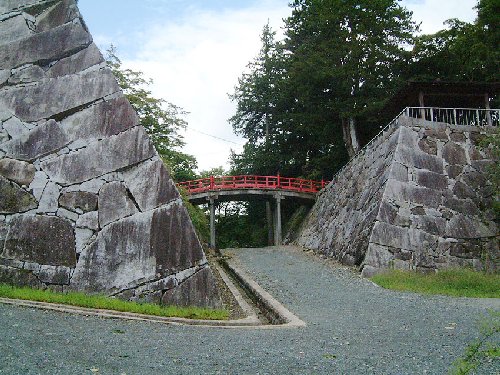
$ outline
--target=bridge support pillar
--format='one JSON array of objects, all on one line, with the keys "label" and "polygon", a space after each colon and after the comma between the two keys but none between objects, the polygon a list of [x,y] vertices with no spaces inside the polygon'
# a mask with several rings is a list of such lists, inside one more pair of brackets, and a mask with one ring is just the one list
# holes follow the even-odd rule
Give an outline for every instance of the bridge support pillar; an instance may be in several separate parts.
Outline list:
[{"label": "bridge support pillar", "polygon": [[274,246],[278,246],[282,244],[282,233],[281,212],[281,203],[282,197],[279,193],[275,195],[276,202],[274,216],[275,216],[274,225]]},{"label": "bridge support pillar", "polygon": [[216,247],[216,241],[215,220],[215,199],[211,197],[210,199],[209,197],[210,218],[210,248],[215,249]]},{"label": "bridge support pillar", "polygon": [[274,244],[274,234],[273,217],[273,213],[271,205],[271,202],[268,200],[266,200],[266,219],[268,230],[268,245],[271,246]]}]

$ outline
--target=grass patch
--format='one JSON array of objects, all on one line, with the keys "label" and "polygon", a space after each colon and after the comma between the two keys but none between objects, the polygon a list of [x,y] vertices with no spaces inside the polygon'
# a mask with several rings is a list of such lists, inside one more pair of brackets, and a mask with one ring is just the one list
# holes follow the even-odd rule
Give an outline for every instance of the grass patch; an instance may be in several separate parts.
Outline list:
[{"label": "grass patch", "polygon": [[221,320],[227,319],[229,314],[226,310],[222,310],[194,307],[163,306],[147,303],[137,303],[99,295],[89,295],[77,292],[60,293],[47,290],[34,289],[25,287],[16,287],[9,285],[0,283],[0,297],[25,300],[62,304],[88,308],[112,310],[123,312],[128,312],[165,317],[176,317],[194,319]]},{"label": "grass patch", "polygon": [[489,274],[473,271],[469,269],[450,269],[431,274],[426,274],[408,271],[393,270],[373,276],[371,280],[382,287],[400,291],[408,291],[426,294],[438,294],[459,297],[490,298],[500,298],[500,274]]}]

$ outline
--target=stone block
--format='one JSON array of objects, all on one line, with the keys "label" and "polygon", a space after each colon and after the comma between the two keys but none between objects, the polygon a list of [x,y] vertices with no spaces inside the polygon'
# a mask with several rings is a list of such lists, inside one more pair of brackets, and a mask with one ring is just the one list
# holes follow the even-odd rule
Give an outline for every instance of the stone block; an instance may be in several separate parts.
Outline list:
[{"label": "stone block", "polygon": [[4,122],[3,123],[3,128],[8,134],[11,138],[17,138],[23,135],[24,134],[28,133],[29,130],[23,122],[21,122],[18,118],[14,117],[10,117],[9,119]]},{"label": "stone block", "polygon": [[400,145],[397,152],[395,156],[395,161],[399,162],[406,166],[412,168],[423,169],[442,174],[443,172],[443,162],[441,158],[436,156],[432,155],[409,148],[403,145]]},{"label": "stone block", "polygon": [[122,182],[111,182],[103,185],[99,192],[98,208],[99,226],[102,228],[109,224],[125,217],[130,216],[138,212],[133,200],[130,197],[126,187]]},{"label": "stone block", "polygon": [[[41,163],[41,167],[49,176],[53,180],[63,185],[69,185],[78,183],[98,177],[107,173],[115,171],[153,157],[156,153],[154,148],[142,127],[136,127],[117,135],[91,144],[86,148]],[[94,157],[99,154],[99,158]]]},{"label": "stone block", "polygon": [[186,280],[181,283],[176,287],[165,292],[162,299],[162,304],[167,305],[192,306],[197,306],[215,308],[220,308],[222,303],[216,288],[215,287],[215,280],[209,267],[205,267]]},{"label": "stone block", "polygon": [[98,230],[98,212],[96,211],[90,211],[92,212],[85,213],[79,216],[78,220],[76,222],[76,227],[79,228],[87,228],[96,231]]},{"label": "stone block", "polygon": [[4,213],[5,214],[12,213],[25,212],[30,210],[36,208],[38,203],[32,195],[24,190],[16,184],[0,176],[0,214]]},{"label": "stone block", "polygon": [[437,144],[435,140],[428,138],[422,138],[418,143],[419,148],[424,152],[431,155],[437,155]]},{"label": "stone block", "polygon": [[156,158],[152,161],[147,161],[138,165],[123,173],[124,180],[131,192],[141,211],[150,210],[170,202],[180,197],[176,187],[161,159]]},{"label": "stone block", "polygon": [[80,210],[84,212],[95,211],[97,208],[98,199],[96,194],[88,192],[68,192],[62,194],[59,198],[59,205],[70,210],[75,211]]},{"label": "stone block", "polygon": [[453,197],[445,197],[443,200],[443,206],[465,215],[472,215],[472,216],[481,214],[478,208],[471,200],[467,199],[460,199]]},{"label": "stone block", "polygon": [[424,231],[431,234],[440,236],[444,236],[446,232],[446,219],[437,217],[429,216],[418,215],[418,216],[412,218],[412,222],[416,228]]},{"label": "stone block", "polygon": [[13,218],[10,223],[10,229],[6,238],[3,256],[8,258],[37,263],[45,265],[62,266],[74,267],[76,265],[75,236],[70,222],[55,216],[43,216],[21,215]]},{"label": "stone block", "polygon": [[381,222],[376,222],[373,228],[372,233],[370,239],[370,246],[373,244],[382,246],[395,248],[400,249],[408,249],[408,238],[407,240],[408,233],[407,229],[397,226]]},{"label": "stone block", "polygon": [[388,247],[386,246],[370,243],[368,247],[367,252],[365,258],[363,262],[363,271],[366,266],[370,266],[374,269],[367,268],[366,272],[364,272],[365,276],[369,271],[372,275],[377,273],[377,269],[385,269],[389,268],[390,261],[394,259],[394,255],[390,252]]},{"label": "stone block", "polygon": [[391,224],[393,224],[395,220],[398,213],[398,208],[392,205],[388,202],[386,201],[382,201],[380,205],[377,217],[377,220],[383,222]]},{"label": "stone block", "polygon": [[68,143],[66,137],[58,123],[52,119],[24,134],[7,142],[0,146],[5,151],[9,157],[22,160],[31,161],[54,152],[62,148]]},{"label": "stone block", "polygon": [[391,167],[389,178],[402,182],[408,182],[408,168],[405,166],[399,163],[393,163]]},{"label": "stone block", "polygon": [[194,266],[205,258],[187,213],[181,201],[175,201],[168,206],[144,213],[140,213],[120,220],[108,225],[99,232],[95,241],[85,248],[82,252],[71,283],[75,289],[111,293],[117,293],[124,289],[136,288],[136,287]]},{"label": "stone block", "polygon": [[446,172],[449,177],[453,179],[455,179],[463,172],[464,166],[458,165],[447,165],[446,168]]},{"label": "stone block", "polygon": [[497,230],[497,226],[493,223],[486,224],[476,217],[471,217],[464,215],[456,215],[447,222],[446,237],[460,239],[491,237],[498,235]]},{"label": "stone block", "polygon": [[423,187],[416,187],[390,179],[388,179],[384,195],[385,198],[400,203],[406,203],[416,205],[422,205],[427,207],[436,208],[441,204],[442,198],[442,194],[436,190]]},{"label": "stone block", "polygon": [[44,172],[36,171],[35,175],[33,180],[29,186],[29,190],[33,195],[37,201],[40,201],[43,192],[47,184],[48,180],[47,176]]},{"label": "stone block", "polygon": [[29,186],[34,179],[36,170],[33,165],[22,161],[6,158],[0,160],[0,175],[20,185],[24,185]]},{"label": "stone block", "polygon": [[60,208],[57,209],[56,214],[59,217],[64,218],[76,223],[76,222],[78,218],[80,216],[76,213],[60,207]]},{"label": "stone block", "polygon": [[443,159],[449,164],[454,165],[462,165],[467,164],[467,160],[466,153],[464,148],[458,144],[453,142],[449,142],[444,145],[442,152]]},{"label": "stone block", "polygon": [[41,282],[46,284],[65,285],[69,285],[71,277],[71,268],[67,267],[59,266],[54,266],[42,265],[39,272],[36,275]]},{"label": "stone block", "polygon": [[78,228],[78,226],[75,230],[75,238],[76,250],[77,254],[80,254],[84,248],[88,245],[94,233],[92,230],[85,228]]},{"label": "stone block", "polygon": [[28,26],[26,20],[22,14],[17,15],[1,22],[0,23],[0,38],[1,44],[6,44],[19,39],[25,38],[30,36],[33,32]]},{"label": "stone block", "polygon": [[57,27],[65,24],[78,17],[79,17],[79,13],[76,7],[74,0],[61,0],[48,8],[44,12],[37,16],[36,21],[36,28],[37,32],[41,32],[48,31]]},{"label": "stone block", "polygon": [[[98,71],[94,71],[83,74],[70,75],[48,80],[44,80],[36,85],[21,87],[16,86],[5,90],[0,98],[0,105],[12,112],[22,121],[33,122],[42,119],[53,118],[60,119],[67,116],[80,107],[91,103],[103,97],[120,91],[115,78],[109,69]],[[68,90],[68,87],[78,87],[78,90]],[[45,94],[50,92],[50,96]]]},{"label": "stone block", "polygon": [[89,45],[92,41],[91,37],[80,23],[69,23],[50,30],[46,32],[34,34],[26,38],[15,40],[8,44],[0,45],[0,69],[6,69],[18,67],[30,63],[45,64],[56,60],[62,56],[67,56]]},{"label": "stone block", "polygon": [[40,2],[40,0],[3,0],[0,4],[0,14],[7,13],[11,11],[16,9],[20,9]]},{"label": "stone block", "polygon": [[438,139],[442,141],[448,141],[449,139],[448,134],[447,136],[446,130],[441,128],[442,129],[426,129],[424,133],[424,135],[432,139]]},{"label": "stone block", "polygon": [[453,131],[450,135],[450,140],[454,142],[460,143],[464,143],[466,140],[466,138],[465,133],[457,131]]},{"label": "stone block", "polygon": [[58,202],[60,191],[59,187],[53,182],[49,181],[46,185],[41,196],[38,207],[38,212],[47,213],[55,213],[58,208]]},{"label": "stone block", "polygon": [[84,140],[88,141],[100,139],[121,133],[139,124],[139,120],[135,111],[125,97],[121,97],[114,99],[100,102],[73,114],[60,122],[69,140]]},{"label": "stone block", "polygon": [[[0,87],[4,86],[6,82],[7,82],[11,74],[11,70],[9,69],[0,69]],[[1,118],[0,121],[2,121]]]},{"label": "stone block", "polygon": [[75,74],[85,70],[93,66],[103,63],[105,61],[96,45],[93,43],[86,48],[68,57],[62,59],[55,63],[46,73],[48,78],[55,78],[72,74]]},{"label": "stone block", "polygon": [[417,183],[424,187],[436,190],[444,190],[448,188],[448,180],[446,176],[441,174],[423,170],[416,170]]},{"label": "stone block", "polygon": [[457,181],[454,186],[453,188],[453,192],[455,196],[462,199],[466,199],[468,198],[473,200],[477,198],[477,196],[474,190],[465,184],[459,181]]},{"label": "stone block", "polygon": [[0,282],[5,283],[12,285],[19,286],[25,286],[33,288],[40,288],[43,286],[38,279],[31,271],[0,265]]},{"label": "stone block", "polygon": [[30,65],[28,66],[24,66],[20,68],[13,71],[11,76],[8,81],[10,85],[14,85],[30,83],[35,82],[42,80],[45,76],[44,70],[40,67],[36,65]]},{"label": "stone block", "polygon": [[484,195],[484,191],[488,181],[484,174],[477,172],[479,171],[471,170],[473,171],[468,171],[461,176],[461,181],[474,190],[478,192],[482,195]]}]

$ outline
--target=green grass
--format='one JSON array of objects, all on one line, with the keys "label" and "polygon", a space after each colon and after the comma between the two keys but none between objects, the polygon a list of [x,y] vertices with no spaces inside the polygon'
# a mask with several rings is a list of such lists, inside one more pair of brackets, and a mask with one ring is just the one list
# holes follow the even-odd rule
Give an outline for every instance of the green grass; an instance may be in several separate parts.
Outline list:
[{"label": "green grass", "polygon": [[89,295],[77,292],[59,293],[48,290],[35,289],[24,287],[14,287],[10,285],[0,283],[0,297],[25,300],[62,304],[88,308],[101,309],[135,313],[165,317],[177,317],[193,319],[221,320],[228,319],[228,312],[225,310],[219,310],[195,307],[162,306],[148,303],[136,303],[99,295]]},{"label": "green grass", "polygon": [[408,271],[401,271],[393,270],[373,276],[371,280],[382,287],[400,291],[408,291],[426,294],[437,294],[461,297],[488,298],[500,298],[500,274],[488,274],[480,272],[476,272],[469,269],[450,269],[431,274],[425,274]]}]

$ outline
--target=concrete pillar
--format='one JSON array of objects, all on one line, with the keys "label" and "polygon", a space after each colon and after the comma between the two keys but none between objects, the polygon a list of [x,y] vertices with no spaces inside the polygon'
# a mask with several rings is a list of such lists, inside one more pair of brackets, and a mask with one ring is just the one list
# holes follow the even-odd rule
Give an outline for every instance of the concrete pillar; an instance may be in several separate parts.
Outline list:
[{"label": "concrete pillar", "polygon": [[281,201],[282,197],[279,193],[275,195],[276,202],[275,207],[275,222],[274,220],[275,228],[275,239],[274,243],[276,247],[282,244],[282,233],[281,212]]},{"label": "concrete pillar", "polygon": [[216,242],[215,221],[215,199],[212,197],[209,198],[210,218],[210,248],[215,249],[216,247]]},{"label": "concrete pillar", "polygon": [[268,245],[270,246],[274,244],[274,237],[273,218],[273,214],[271,206],[271,202],[267,200],[266,203],[266,219],[268,231]]}]

